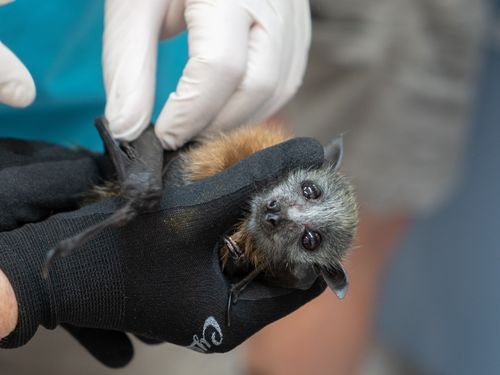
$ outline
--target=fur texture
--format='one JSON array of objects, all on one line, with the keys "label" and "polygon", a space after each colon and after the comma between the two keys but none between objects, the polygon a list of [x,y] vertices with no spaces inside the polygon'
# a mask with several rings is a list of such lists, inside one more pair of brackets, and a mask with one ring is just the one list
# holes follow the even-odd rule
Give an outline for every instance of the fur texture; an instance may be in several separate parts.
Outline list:
[{"label": "fur texture", "polygon": [[277,123],[267,123],[257,127],[243,127],[228,133],[218,133],[198,140],[197,144],[193,146],[186,152],[182,154],[183,162],[183,174],[185,182],[190,182],[202,179],[216,174],[226,169],[237,162],[258,151],[282,142],[291,137]]},{"label": "fur texture", "polygon": [[[245,256],[236,261],[231,258],[229,248],[225,245],[221,251],[221,260],[223,268],[229,267],[229,272],[234,274],[241,273],[266,263],[268,272],[274,274],[288,273],[291,277],[299,278],[306,268],[313,266],[331,269],[338,268],[352,242],[357,226],[357,206],[353,190],[346,178],[337,173],[337,166],[326,162],[323,168],[317,169],[293,171],[279,182],[252,197],[250,204],[250,211],[236,227],[231,237]],[[203,140],[196,146],[187,151],[183,156],[184,181],[187,183],[210,176],[222,171],[238,161],[257,151],[285,141],[289,137],[278,124],[265,124],[257,127],[243,128]],[[306,251],[301,243],[305,229],[317,231],[321,237],[321,245],[313,251]],[[266,205],[273,200],[279,202],[281,219],[278,225],[269,225],[264,218],[266,213]],[[306,199],[303,195],[301,186],[304,181],[313,181],[321,191],[321,196],[314,200]]]}]

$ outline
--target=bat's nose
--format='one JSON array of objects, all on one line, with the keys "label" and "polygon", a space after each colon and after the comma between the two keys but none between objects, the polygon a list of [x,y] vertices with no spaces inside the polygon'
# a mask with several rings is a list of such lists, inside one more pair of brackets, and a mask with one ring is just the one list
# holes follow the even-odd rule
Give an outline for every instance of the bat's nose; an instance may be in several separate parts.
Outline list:
[{"label": "bat's nose", "polygon": [[265,221],[273,227],[275,227],[279,225],[279,224],[282,220],[282,216],[278,213],[266,213],[264,217]]}]

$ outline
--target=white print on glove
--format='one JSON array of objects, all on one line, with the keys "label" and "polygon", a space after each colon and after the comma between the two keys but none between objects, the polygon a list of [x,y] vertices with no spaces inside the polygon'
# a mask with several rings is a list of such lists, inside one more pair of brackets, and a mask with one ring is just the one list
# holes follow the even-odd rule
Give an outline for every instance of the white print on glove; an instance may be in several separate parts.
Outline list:
[{"label": "white print on glove", "polygon": [[[198,352],[204,353],[208,353],[213,346],[217,346],[221,345],[223,340],[223,336],[222,331],[218,323],[214,317],[210,316],[205,321],[202,332],[202,337],[200,338],[195,334],[193,337],[193,341],[188,347],[188,348]],[[207,332],[210,335],[207,338]]]}]

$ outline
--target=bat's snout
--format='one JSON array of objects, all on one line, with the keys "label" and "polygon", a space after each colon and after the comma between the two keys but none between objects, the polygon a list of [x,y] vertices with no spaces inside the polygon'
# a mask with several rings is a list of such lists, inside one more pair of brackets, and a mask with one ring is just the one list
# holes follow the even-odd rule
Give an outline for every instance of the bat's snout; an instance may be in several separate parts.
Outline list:
[{"label": "bat's snout", "polygon": [[269,229],[273,229],[279,226],[283,221],[283,213],[279,201],[275,199],[270,199],[265,205],[263,209],[263,222]]}]

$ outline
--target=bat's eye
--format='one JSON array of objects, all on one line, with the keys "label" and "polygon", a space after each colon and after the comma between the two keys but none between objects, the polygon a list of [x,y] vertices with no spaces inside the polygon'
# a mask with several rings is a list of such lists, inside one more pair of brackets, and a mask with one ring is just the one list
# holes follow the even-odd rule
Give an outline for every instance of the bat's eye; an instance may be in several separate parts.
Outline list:
[{"label": "bat's eye", "polygon": [[321,243],[322,237],[321,239],[321,235],[318,232],[306,230],[303,235],[302,238],[302,245],[306,250],[311,251],[315,250]]},{"label": "bat's eye", "polygon": [[319,198],[321,195],[321,191],[319,187],[311,181],[307,180],[303,182],[302,182],[301,186],[303,195],[306,199],[313,200]]}]

